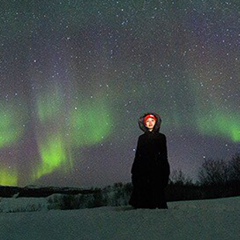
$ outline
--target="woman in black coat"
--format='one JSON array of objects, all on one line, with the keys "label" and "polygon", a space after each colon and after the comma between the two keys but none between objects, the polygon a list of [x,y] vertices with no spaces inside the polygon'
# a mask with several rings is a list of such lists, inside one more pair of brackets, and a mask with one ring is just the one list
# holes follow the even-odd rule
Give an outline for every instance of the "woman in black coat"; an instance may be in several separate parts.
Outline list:
[{"label": "woman in black coat", "polygon": [[168,160],[166,140],[166,136],[159,132],[161,123],[161,119],[159,115],[154,113],[148,113],[139,118],[139,125],[140,129],[144,131],[144,134],[140,135],[138,139],[137,147],[134,161],[131,169],[132,177],[133,191],[129,203],[135,208],[167,208],[167,204],[165,198],[164,189],[167,187],[170,171]]}]

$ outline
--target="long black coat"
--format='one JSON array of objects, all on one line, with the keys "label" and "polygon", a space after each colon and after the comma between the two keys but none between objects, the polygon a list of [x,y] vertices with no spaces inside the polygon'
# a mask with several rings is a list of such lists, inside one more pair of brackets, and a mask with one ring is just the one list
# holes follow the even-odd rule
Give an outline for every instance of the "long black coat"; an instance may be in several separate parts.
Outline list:
[{"label": "long black coat", "polygon": [[133,207],[138,208],[167,208],[167,206],[164,194],[164,190],[168,183],[170,171],[168,160],[166,139],[165,135],[159,132],[161,121],[160,117],[156,114],[154,114],[157,118],[157,122],[152,132],[148,131],[144,125],[143,120],[145,115],[140,119],[139,124],[140,127],[145,133],[141,135],[138,139],[137,147],[134,161],[132,167],[131,174],[132,172],[132,178],[133,190],[131,198],[129,202]]}]

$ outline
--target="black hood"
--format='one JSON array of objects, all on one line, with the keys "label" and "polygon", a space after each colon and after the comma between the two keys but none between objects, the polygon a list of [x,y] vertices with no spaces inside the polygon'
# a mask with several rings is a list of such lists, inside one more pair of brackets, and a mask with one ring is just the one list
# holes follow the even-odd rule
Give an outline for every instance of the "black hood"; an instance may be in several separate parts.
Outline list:
[{"label": "black hood", "polygon": [[156,123],[154,127],[153,132],[159,132],[160,130],[161,122],[162,122],[161,118],[158,114],[150,112],[151,113],[146,113],[142,116],[140,118],[138,122],[140,129],[145,132],[148,132],[148,128],[145,126],[144,122],[144,118],[148,115],[154,115],[157,119]]}]

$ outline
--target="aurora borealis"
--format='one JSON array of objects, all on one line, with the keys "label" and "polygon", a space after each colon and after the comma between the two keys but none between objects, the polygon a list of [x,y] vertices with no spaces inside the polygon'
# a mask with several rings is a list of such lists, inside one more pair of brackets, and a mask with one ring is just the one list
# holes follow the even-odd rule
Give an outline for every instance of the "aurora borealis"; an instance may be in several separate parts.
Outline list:
[{"label": "aurora borealis", "polygon": [[141,133],[137,123],[139,116],[145,112],[152,111],[159,113],[163,120],[161,131],[167,136],[168,144],[169,160],[172,170],[181,169],[186,175],[195,178],[199,167],[205,158],[222,158],[226,161],[239,151],[240,137],[240,105],[239,101],[240,85],[240,1],[192,0],[173,1],[163,0],[137,0],[125,1],[105,0],[101,1],[65,0],[42,1],[34,0],[1,1],[0,76],[0,185],[24,185],[85,186],[97,186],[130,181],[130,170],[138,137]]}]

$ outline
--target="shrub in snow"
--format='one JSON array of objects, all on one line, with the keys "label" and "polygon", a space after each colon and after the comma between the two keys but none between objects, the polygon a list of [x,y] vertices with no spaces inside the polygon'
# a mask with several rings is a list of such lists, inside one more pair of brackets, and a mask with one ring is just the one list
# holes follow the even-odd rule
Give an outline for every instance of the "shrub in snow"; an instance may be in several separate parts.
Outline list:
[{"label": "shrub in snow", "polygon": [[2,198],[0,201],[0,212],[28,212],[37,211],[48,210],[48,206],[47,201],[45,198]]},{"label": "shrub in snow", "polygon": [[58,209],[62,210],[73,209],[92,208],[98,206],[102,206],[101,197],[101,195],[99,194],[79,194],[75,195],[59,194],[53,194],[47,198],[48,205],[48,209]]},{"label": "shrub in snow", "polygon": [[106,206],[124,206],[128,205],[128,203],[132,189],[132,185],[130,183],[126,184],[121,183],[117,183],[112,186],[109,186],[103,189],[102,192],[103,205]]}]

